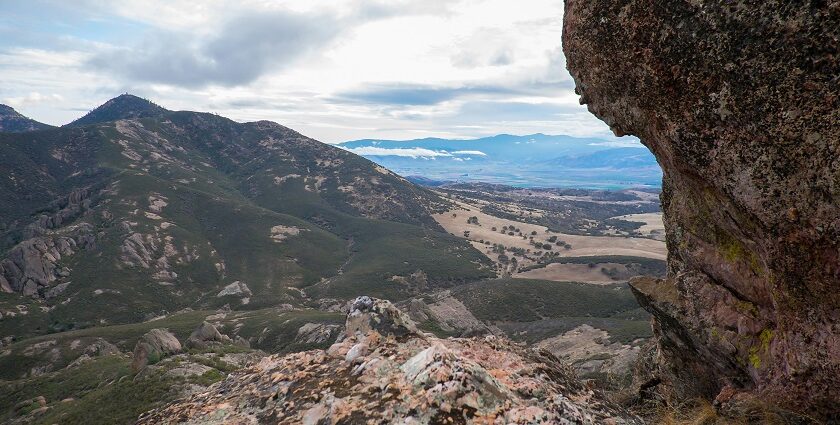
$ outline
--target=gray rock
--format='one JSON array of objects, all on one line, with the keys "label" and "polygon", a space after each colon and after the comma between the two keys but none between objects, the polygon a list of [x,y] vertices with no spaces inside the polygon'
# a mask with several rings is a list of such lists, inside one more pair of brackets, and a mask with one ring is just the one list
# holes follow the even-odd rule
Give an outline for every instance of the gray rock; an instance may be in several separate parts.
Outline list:
[{"label": "gray rock", "polygon": [[146,366],[157,362],[164,357],[170,355],[178,353],[182,351],[182,346],[176,337],[171,333],[163,329],[153,329],[140,338],[134,348],[132,367],[133,371],[138,372]]},{"label": "gray rock", "polygon": [[187,348],[205,349],[206,348],[213,345],[220,345],[226,343],[230,343],[231,339],[225,335],[221,334],[215,326],[207,322],[203,322],[200,326],[193,331],[189,337],[186,343]]},{"label": "gray rock", "polygon": [[217,295],[217,297],[232,296],[244,296],[249,297],[253,294],[245,283],[238,281],[236,281],[224,287]]},{"label": "gray rock", "polygon": [[411,334],[417,334],[418,330],[414,322],[389,301],[371,298],[367,296],[361,296],[354,300],[351,304],[346,323],[346,332],[347,336],[364,335],[374,330],[385,336],[392,334],[397,337],[405,336]]}]

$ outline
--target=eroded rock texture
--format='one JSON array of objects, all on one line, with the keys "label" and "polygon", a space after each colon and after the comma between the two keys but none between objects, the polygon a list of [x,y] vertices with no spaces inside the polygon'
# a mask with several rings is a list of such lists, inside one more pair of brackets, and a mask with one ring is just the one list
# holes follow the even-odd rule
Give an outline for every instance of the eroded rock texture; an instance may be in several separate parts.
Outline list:
[{"label": "eroded rock texture", "polygon": [[618,135],[635,134],[653,151],[664,171],[662,199],[668,236],[669,272],[666,281],[637,281],[635,287],[639,299],[654,316],[664,377],[668,379],[677,396],[714,396],[724,385],[752,389],[786,405],[834,418],[840,397],[840,123],[840,1],[781,2],[652,0],[566,0],[563,42],[569,68],[583,102]]},{"label": "eroded rock texture", "polygon": [[359,296],[352,304],[347,319],[345,336],[328,349],[265,357],[257,364],[234,373],[216,385],[141,417],[137,424],[242,424],[246,423],[313,424],[557,424],[579,425],[610,424],[620,425],[641,424],[641,420],[619,408],[576,378],[574,372],[546,351],[525,348],[506,339],[493,337],[439,339],[418,331],[412,321],[388,301]]}]

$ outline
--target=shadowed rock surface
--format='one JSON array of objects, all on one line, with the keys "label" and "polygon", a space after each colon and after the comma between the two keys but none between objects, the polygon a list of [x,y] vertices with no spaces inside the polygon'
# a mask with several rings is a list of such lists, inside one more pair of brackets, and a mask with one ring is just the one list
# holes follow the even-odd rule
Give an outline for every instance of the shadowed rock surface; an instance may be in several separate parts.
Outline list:
[{"label": "shadowed rock surface", "polygon": [[168,331],[163,329],[153,329],[142,336],[135,346],[133,354],[133,358],[132,369],[136,372],[141,370],[148,365],[156,363],[163,357],[181,352],[182,346],[176,337]]},{"label": "shadowed rock surface", "polygon": [[641,280],[634,283],[638,299],[653,316],[662,360],[660,374],[678,397],[700,396],[713,397],[725,386],[756,391],[770,400],[829,419],[837,419],[840,396],[840,154],[840,2],[706,2],[686,1],[566,0],[563,42],[568,64],[582,101],[618,135],[633,134],[649,147],[664,170],[662,199],[669,248],[668,275],[665,281]]},{"label": "shadowed rock surface", "polygon": [[411,320],[387,301],[361,297],[354,302],[348,315],[346,337],[326,350],[315,350],[283,356],[269,356],[254,366],[233,374],[208,390],[141,417],[139,424],[184,423],[287,423],[292,424],[359,423],[389,423],[410,424],[433,423],[532,424],[641,424],[639,420],[607,402],[597,393],[581,383],[570,369],[547,352],[530,350],[502,338],[466,339],[440,339],[417,332]]}]

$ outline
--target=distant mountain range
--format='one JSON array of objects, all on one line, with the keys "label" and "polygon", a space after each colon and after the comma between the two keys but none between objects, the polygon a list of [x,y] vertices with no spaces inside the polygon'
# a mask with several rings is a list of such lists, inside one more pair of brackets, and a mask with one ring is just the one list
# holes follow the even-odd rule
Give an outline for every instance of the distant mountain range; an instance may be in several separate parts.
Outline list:
[{"label": "distant mountain range", "polygon": [[547,187],[622,188],[637,186],[659,186],[661,182],[661,171],[654,157],[644,146],[634,141],[611,141],[594,138],[580,138],[562,135],[535,134],[522,136],[504,135],[468,140],[429,138],[402,141],[367,139],[345,142],[338,145],[416,181],[418,176],[433,182],[449,181],[497,183],[525,187]]}]

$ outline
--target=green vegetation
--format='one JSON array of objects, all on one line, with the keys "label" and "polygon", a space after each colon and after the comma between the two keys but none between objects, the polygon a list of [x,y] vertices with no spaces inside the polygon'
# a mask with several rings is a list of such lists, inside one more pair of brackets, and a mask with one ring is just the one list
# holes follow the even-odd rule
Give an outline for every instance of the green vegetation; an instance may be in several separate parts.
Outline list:
[{"label": "green vegetation", "polygon": [[584,324],[608,331],[612,340],[628,343],[636,339],[651,337],[651,332],[648,314],[641,309],[627,285],[599,285],[512,278],[477,282],[455,288],[452,292],[477,318],[495,324],[516,338],[534,342],[567,331]]},{"label": "green vegetation", "polygon": [[42,424],[65,423],[97,423],[128,424],[133,423],[140,414],[157,406],[177,395],[175,384],[186,380],[165,376],[160,373],[155,373],[140,379],[133,379],[130,367],[130,359],[120,356],[106,356],[89,362],[75,368],[63,370],[56,373],[12,382],[0,382],[0,413],[0,421],[7,421],[17,413],[27,413],[27,411],[16,411],[15,406],[23,401],[43,395],[50,407],[42,416],[37,416],[35,423]]}]

